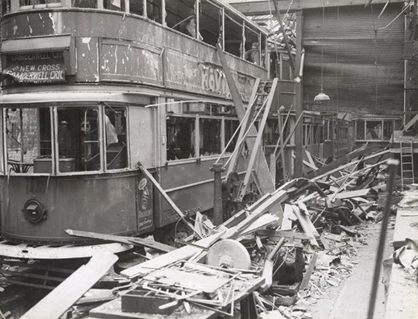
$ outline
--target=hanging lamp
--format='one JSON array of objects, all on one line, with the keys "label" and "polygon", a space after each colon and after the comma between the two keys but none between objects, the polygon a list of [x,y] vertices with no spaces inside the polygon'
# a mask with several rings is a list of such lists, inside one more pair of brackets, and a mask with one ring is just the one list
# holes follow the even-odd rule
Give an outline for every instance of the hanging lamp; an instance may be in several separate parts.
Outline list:
[{"label": "hanging lamp", "polygon": [[321,52],[321,90],[319,94],[314,97],[314,101],[329,101],[330,99],[330,97],[326,94],[323,91],[323,50],[324,32],[323,30],[324,26],[324,21],[325,13],[324,15],[325,9],[324,2],[323,4],[323,10],[322,19],[323,17],[322,26],[322,33]]}]

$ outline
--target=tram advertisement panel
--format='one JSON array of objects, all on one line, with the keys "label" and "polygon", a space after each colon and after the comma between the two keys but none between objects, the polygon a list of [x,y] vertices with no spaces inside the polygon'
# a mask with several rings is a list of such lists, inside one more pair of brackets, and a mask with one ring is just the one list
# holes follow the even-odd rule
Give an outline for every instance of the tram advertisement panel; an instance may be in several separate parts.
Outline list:
[{"label": "tram advertisement panel", "polygon": [[41,53],[32,53],[8,55],[7,58],[7,65],[2,73],[11,76],[13,80],[19,83],[32,83],[36,84],[49,83],[65,83],[65,69],[63,52],[43,52]]},{"label": "tram advertisement panel", "polygon": [[153,203],[152,190],[152,186],[151,182],[147,179],[145,175],[141,174],[139,176],[137,188],[137,208],[138,228],[140,232],[142,232],[153,227]]}]

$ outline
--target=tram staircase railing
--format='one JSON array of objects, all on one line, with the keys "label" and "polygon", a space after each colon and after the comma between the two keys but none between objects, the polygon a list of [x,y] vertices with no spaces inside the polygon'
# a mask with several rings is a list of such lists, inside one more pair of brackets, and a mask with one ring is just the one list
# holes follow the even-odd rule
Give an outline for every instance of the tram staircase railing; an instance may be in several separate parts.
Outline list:
[{"label": "tram staircase railing", "polygon": [[[246,194],[251,176],[262,196],[263,195],[274,190],[274,182],[262,148],[263,133],[271,107],[272,106],[278,85],[278,78],[271,81],[262,81],[259,79],[256,80],[245,115],[241,121],[241,127],[237,141],[244,141],[247,146],[249,157],[248,165],[243,179],[239,186],[235,200],[241,202]],[[236,171],[239,157],[242,153],[244,148],[244,143],[237,143],[236,148],[233,153],[227,172],[227,176]],[[255,128],[254,123],[259,118],[258,129]],[[269,187],[269,191],[262,191]]]},{"label": "tram staircase railing", "polygon": [[400,148],[401,170],[401,180],[402,186],[414,183],[414,161],[413,157],[414,153],[413,148],[413,142],[411,141],[406,146],[405,143],[400,142]]}]

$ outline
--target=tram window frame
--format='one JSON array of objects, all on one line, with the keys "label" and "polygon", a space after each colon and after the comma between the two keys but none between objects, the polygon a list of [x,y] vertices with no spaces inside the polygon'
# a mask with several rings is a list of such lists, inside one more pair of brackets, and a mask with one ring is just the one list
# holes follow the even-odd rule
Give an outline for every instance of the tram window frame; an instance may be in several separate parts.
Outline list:
[{"label": "tram window frame", "polygon": [[62,7],[63,5],[63,1],[65,0],[12,0],[10,1],[15,1],[18,3],[18,7],[22,10],[33,9],[47,8],[56,7]]},{"label": "tram window frame", "polygon": [[222,8],[215,4],[209,1],[201,1],[199,8],[199,14],[198,18],[199,22],[198,24],[199,34],[201,36],[201,40],[205,43],[212,46],[216,46],[219,40],[222,35]]},{"label": "tram window frame", "polygon": [[[165,6],[166,16],[165,20],[168,27],[172,29],[197,39],[198,32],[197,31],[197,20],[198,18],[196,12],[196,0],[182,0],[175,3],[175,1],[166,2]],[[169,5],[169,3],[174,5]]]},{"label": "tram window frame", "polygon": [[355,142],[372,142],[389,141],[394,131],[399,129],[401,125],[401,119],[397,118],[370,118],[366,119],[354,119],[355,137]]},{"label": "tram window frame", "polygon": [[169,162],[181,160],[196,159],[198,156],[196,145],[198,142],[198,138],[193,133],[198,127],[197,115],[188,115],[172,114],[168,113],[166,116],[166,132],[167,140],[166,147],[167,161]]},{"label": "tram window frame", "polygon": [[[224,124],[224,128],[223,132],[224,138],[224,146],[223,148],[227,147],[225,151],[225,154],[232,154],[235,149],[236,144],[238,140],[239,135],[240,123],[238,119],[228,118],[224,118],[223,120]],[[233,138],[230,144],[228,145],[232,137],[233,135]]]},{"label": "tram window frame", "polygon": [[[198,117],[199,123],[199,153],[200,157],[208,157],[220,155],[222,152],[223,139],[222,138],[222,118],[218,117],[200,116]],[[217,124],[214,132],[214,123]],[[218,129],[216,133],[216,128]]]},{"label": "tram window frame", "polygon": [[274,118],[271,118],[267,120],[266,126],[264,132],[264,142],[265,146],[275,146],[277,142],[280,137],[280,129],[279,120]]},{"label": "tram window frame", "polygon": [[7,14],[11,12],[11,7],[12,3],[11,5],[12,0],[3,0],[2,3],[2,15],[3,15]]},{"label": "tram window frame", "polygon": [[[263,49],[263,44],[261,40],[261,34],[253,30],[244,24],[244,37],[245,35],[244,44],[244,53],[243,58],[247,61],[253,63],[257,65],[261,65],[262,61],[262,57],[261,57]],[[252,41],[249,40],[252,38]]]},{"label": "tram window frame", "polygon": [[77,8],[96,9],[98,8],[98,0],[71,0],[71,3],[72,7]]},{"label": "tram window frame", "polygon": [[239,17],[234,16],[230,13],[225,12],[224,17],[224,42],[225,46],[223,47],[224,51],[233,55],[239,58],[244,58],[244,47],[243,24],[244,20],[241,22],[235,20],[239,20]]},{"label": "tram window frame", "polygon": [[[80,175],[100,173],[104,171],[103,136],[103,124],[102,107],[99,105],[87,105],[67,106],[54,106],[54,116],[56,125],[54,129],[56,138],[55,141],[55,159],[57,175]],[[63,121],[68,121],[68,127],[71,133],[71,139],[76,140],[71,142],[71,149],[74,143],[75,154],[69,154],[74,156],[74,162],[69,155],[62,155],[60,161],[60,153],[59,149],[60,145],[59,124]],[[95,110],[97,117],[89,117],[89,123],[93,123],[93,125],[90,124],[88,130],[86,124],[83,123],[88,115],[84,112],[75,113],[75,109],[82,110]],[[90,152],[93,147],[85,147],[88,146],[94,146],[93,142],[97,143],[98,151],[86,161],[86,154]],[[88,137],[87,134],[92,134],[97,131],[97,140],[88,140],[83,142],[83,138],[94,138],[94,136]],[[69,110],[68,114],[61,118],[58,114],[60,110]],[[93,119],[96,119],[96,127],[95,129]],[[84,153],[78,150],[84,147]],[[84,127],[87,131],[82,132]],[[62,166],[63,171],[59,170]],[[81,168],[84,164],[84,170]],[[70,124],[70,120],[74,124]]]},{"label": "tram window frame", "polygon": [[146,0],[126,0],[129,1],[129,13],[144,17],[146,17]]},{"label": "tram window frame", "polygon": [[[124,170],[129,168],[129,158],[128,120],[128,108],[125,106],[112,106],[105,104],[103,110],[103,128],[104,132],[102,133],[104,142],[105,164],[105,171]],[[109,162],[109,158],[114,155],[112,159]]]},{"label": "tram window frame", "polygon": [[[45,174],[50,175],[53,171],[53,163],[52,158],[54,153],[53,148],[54,139],[51,128],[53,127],[52,110],[51,106],[42,106],[38,107],[28,106],[9,106],[4,108],[3,115],[5,121],[2,121],[4,129],[3,129],[6,147],[3,151],[3,160],[7,165],[7,171],[13,175],[20,175],[35,174],[40,175]],[[49,134],[50,154],[41,154],[42,133]],[[14,147],[17,155],[12,157],[12,150]],[[41,111],[46,110],[41,117]],[[26,136],[30,136],[30,143]],[[17,123],[19,127],[13,126]],[[43,122],[44,129],[41,128]],[[39,167],[39,171],[34,170]]]}]

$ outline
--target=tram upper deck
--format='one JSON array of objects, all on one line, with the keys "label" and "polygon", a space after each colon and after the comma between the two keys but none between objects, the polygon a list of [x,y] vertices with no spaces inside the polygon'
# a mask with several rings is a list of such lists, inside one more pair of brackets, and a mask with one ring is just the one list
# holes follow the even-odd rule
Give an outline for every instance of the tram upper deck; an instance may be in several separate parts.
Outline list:
[{"label": "tram upper deck", "polygon": [[56,84],[60,85],[110,83],[115,84],[149,86],[190,92],[229,99],[230,95],[215,48],[218,42],[228,54],[228,62],[244,100],[248,100],[254,78],[266,78],[266,32],[236,11],[220,1],[174,0],[137,1],[129,0],[116,1],[90,0],[10,0],[2,7],[5,11],[2,21],[2,46],[3,88],[6,95],[10,88],[18,88],[44,84]]}]

